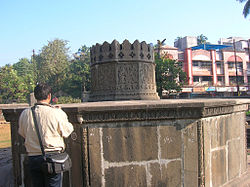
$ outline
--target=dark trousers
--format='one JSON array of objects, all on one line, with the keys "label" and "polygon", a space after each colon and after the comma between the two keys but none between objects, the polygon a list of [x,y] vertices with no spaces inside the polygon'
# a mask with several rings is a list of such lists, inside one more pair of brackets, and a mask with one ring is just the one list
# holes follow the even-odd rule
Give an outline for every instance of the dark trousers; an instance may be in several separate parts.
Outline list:
[{"label": "dark trousers", "polygon": [[41,166],[43,161],[43,156],[41,155],[37,156],[29,156],[29,168],[32,181],[34,187],[62,187],[62,174],[49,175],[48,173],[47,175],[41,170]]}]

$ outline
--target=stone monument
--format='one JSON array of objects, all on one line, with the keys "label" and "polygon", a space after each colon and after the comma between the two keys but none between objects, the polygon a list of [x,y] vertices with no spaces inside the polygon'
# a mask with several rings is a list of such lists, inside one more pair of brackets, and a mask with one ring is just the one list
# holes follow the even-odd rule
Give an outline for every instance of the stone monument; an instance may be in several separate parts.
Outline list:
[{"label": "stone monument", "polygon": [[114,40],[111,44],[105,41],[102,45],[98,44],[92,46],[91,51],[91,76],[92,86],[89,101],[97,101],[120,100],[152,100],[159,99],[158,95],[156,91],[155,75],[155,71],[154,54],[153,47],[145,42],[140,43],[137,39],[132,45],[127,39],[120,45],[118,41]]}]

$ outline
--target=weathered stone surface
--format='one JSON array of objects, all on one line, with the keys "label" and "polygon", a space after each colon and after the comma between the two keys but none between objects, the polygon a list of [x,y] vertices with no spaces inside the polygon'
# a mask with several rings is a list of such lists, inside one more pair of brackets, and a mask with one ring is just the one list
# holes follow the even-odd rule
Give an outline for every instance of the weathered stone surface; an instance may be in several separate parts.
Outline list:
[{"label": "weathered stone surface", "polygon": [[198,186],[198,149],[197,130],[197,123],[194,123],[187,127],[188,128],[183,129],[183,144],[184,148],[183,152],[184,172],[184,182],[185,186]]},{"label": "weathered stone surface", "polygon": [[[181,185],[186,186],[198,186],[198,176],[205,170],[205,186],[218,186],[223,185],[228,182],[230,167],[234,167],[233,164],[229,165],[229,160],[236,159],[234,155],[229,159],[227,156],[231,154],[229,149],[236,149],[241,156],[240,167],[241,175],[245,170],[245,166],[243,157],[245,153],[244,144],[244,111],[246,107],[242,100],[222,100],[212,99],[210,100],[182,100],[126,101],[86,103],[78,104],[61,105],[64,111],[66,111],[71,122],[74,123],[77,139],[68,138],[67,149],[73,158],[73,171],[71,176],[72,186],[85,186],[80,183],[82,179],[86,179],[87,175],[84,167],[87,166],[84,161],[89,161],[90,171],[90,180],[92,186],[124,186],[128,185],[139,186],[150,186],[149,183],[152,182],[157,185],[164,184],[165,176],[170,176],[172,185],[177,183],[181,174]],[[27,184],[22,177],[29,178],[23,171],[21,158],[25,152],[23,145],[23,141],[17,133],[18,125],[18,118],[23,108],[11,109],[3,109],[4,116],[7,121],[11,121],[15,183],[16,185]],[[179,154],[179,146],[174,147],[171,143],[164,145],[164,138],[172,137],[181,130],[181,161],[171,158]],[[89,144],[82,140],[82,129],[89,127]],[[168,156],[167,146],[177,149]],[[219,131],[226,134],[220,137],[215,132],[212,137],[211,132]],[[89,148],[89,160],[85,160],[87,154],[82,152]],[[160,170],[163,174],[162,178],[156,178],[160,175],[153,176]],[[240,128],[239,132],[233,131],[229,131],[229,128]],[[83,124],[78,123],[79,115],[83,117]],[[181,172],[176,174],[177,170],[181,165]],[[204,165],[202,165],[203,160],[202,156],[204,156]],[[175,141],[179,144],[177,136]],[[231,172],[230,177],[235,175]],[[204,129],[200,128],[201,123]],[[212,148],[212,138],[214,139]],[[157,150],[159,146],[162,150]],[[238,141],[233,143],[234,139]],[[171,172],[175,173],[173,177]],[[176,127],[176,131],[172,127]],[[165,128],[169,130],[164,131]]]},{"label": "weathered stone surface", "polygon": [[[247,124],[241,124],[240,128],[241,128],[240,142],[241,151],[242,156],[241,161],[241,174],[245,173],[247,170],[247,154],[248,156],[247,151],[246,147],[247,149],[246,133],[246,127],[245,125]],[[245,114],[246,113],[242,114],[243,118],[246,118]]]},{"label": "weathered stone surface", "polygon": [[158,150],[157,127],[124,127],[120,128],[118,127],[116,128],[103,128],[103,145],[104,157],[106,161],[113,162],[138,161],[154,160],[158,158]]},{"label": "weathered stone surface", "polygon": [[89,128],[89,153],[90,171],[90,177],[91,181],[90,181],[92,186],[101,186],[102,182],[101,177],[102,179],[102,170],[101,157],[101,153],[100,134],[100,129],[98,128]]},{"label": "weathered stone surface", "polygon": [[161,158],[164,159],[170,159],[181,158],[182,143],[181,134],[181,130],[177,130],[176,127],[177,126],[163,126],[158,128],[160,128],[160,140]]},{"label": "weathered stone surface", "polygon": [[113,41],[112,44],[105,42],[101,45],[97,44],[91,48],[91,79],[92,85],[91,90],[90,101],[118,100],[140,100],[147,99],[145,100],[159,99],[159,98],[156,92],[155,71],[154,56],[153,47],[149,45],[144,42],[140,43],[136,40],[133,45],[126,39],[121,45],[117,41]]},{"label": "weathered stone surface", "polygon": [[131,186],[143,187],[147,186],[146,173],[145,166],[131,165],[129,166],[117,167],[113,167],[105,170],[105,186],[110,187],[127,186]]},{"label": "weathered stone surface", "polygon": [[235,178],[240,175],[240,164],[243,156],[241,150],[239,150],[240,140],[236,140],[238,139],[234,140],[233,140],[228,143],[228,169],[229,167],[228,174],[229,180],[233,180],[231,179]]},{"label": "weathered stone surface", "polygon": [[72,164],[71,175],[75,177],[75,179],[74,181],[70,181],[72,182],[72,186],[76,186],[83,185],[84,181],[82,173],[81,168],[79,165],[83,168],[85,168],[86,167],[84,163],[83,162],[87,155],[84,155],[83,148],[81,145],[83,144],[82,140],[83,134],[82,128],[77,124],[73,124],[74,128],[74,131],[65,142],[66,144],[66,150],[70,155],[72,162]]},{"label": "weathered stone surface", "polygon": [[210,123],[211,127],[211,147],[212,149],[217,147],[224,146],[226,145],[227,137],[226,125],[228,125],[227,120],[228,116],[221,118],[215,118],[211,119]]},{"label": "weathered stone surface", "polygon": [[220,150],[219,150],[212,152],[211,159],[211,163],[212,181],[212,185],[215,186],[219,186],[227,182],[227,178],[226,167],[227,163],[226,162],[226,150],[222,149]]},{"label": "weathered stone surface", "polygon": [[210,180],[211,178],[210,173],[211,165],[210,161],[211,153],[211,123],[211,118],[207,119],[203,119],[202,122],[203,127],[204,131],[204,153],[205,175],[205,186],[210,186]]},{"label": "weathered stone surface", "polygon": [[177,160],[176,161],[172,161],[167,164],[161,164],[161,165],[157,163],[153,164],[150,165],[150,173],[152,177],[151,180],[151,186],[164,187],[181,186],[181,161]]},{"label": "weathered stone surface", "polygon": [[229,117],[225,120],[227,120],[226,123],[227,124],[229,125],[230,123],[230,128],[227,128],[228,140],[232,140],[231,139],[240,137],[240,133],[241,129],[240,126],[245,124],[245,117],[244,119],[245,114],[240,113],[236,113],[234,114],[233,114]]}]

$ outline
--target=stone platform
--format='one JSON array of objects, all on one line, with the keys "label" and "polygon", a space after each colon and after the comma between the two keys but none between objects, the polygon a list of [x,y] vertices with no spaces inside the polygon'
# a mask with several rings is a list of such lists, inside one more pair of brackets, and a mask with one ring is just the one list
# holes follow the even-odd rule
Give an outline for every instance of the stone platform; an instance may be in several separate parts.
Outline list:
[{"label": "stone platform", "polygon": [[[245,125],[246,119],[245,112],[248,108],[249,100],[217,99],[207,99],[195,100],[157,100],[97,102],[77,104],[61,105],[62,109],[67,113],[75,129],[70,138],[66,140],[67,150],[71,156],[73,162],[72,175],[65,175],[64,186],[118,186],[222,186],[230,183],[245,175],[247,168],[245,137]],[[3,111],[6,120],[11,122],[12,134],[12,147],[15,182],[16,186],[24,184],[28,187],[29,177],[25,170],[25,161],[26,153],[23,145],[23,141],[17,133],[18,125],[18,118],[23,109],[7,109]]]}]

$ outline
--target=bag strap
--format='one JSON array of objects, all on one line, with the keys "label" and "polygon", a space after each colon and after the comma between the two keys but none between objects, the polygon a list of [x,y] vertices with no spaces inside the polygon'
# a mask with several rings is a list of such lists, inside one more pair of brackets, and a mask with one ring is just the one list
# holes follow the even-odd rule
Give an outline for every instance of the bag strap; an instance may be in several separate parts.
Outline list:
[{"label": "bag strap", "polygon": [[39,141],[40,146],[42,153],[42,154],[44,157],[45,159],[45,153],[41,138],[38,126],[37,120],[35,114],[35,106],[34,106],[32,107],[31,107],[33,119],[35,126],[36,131]]}]

